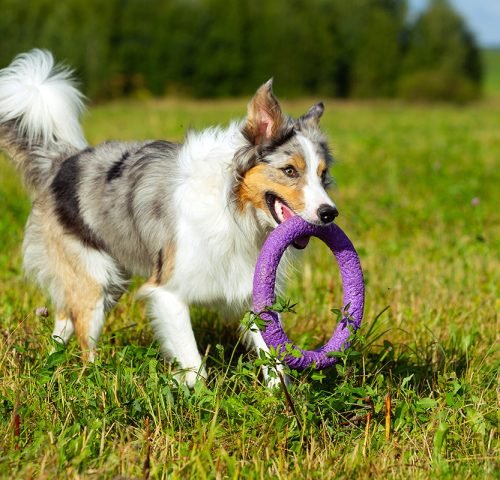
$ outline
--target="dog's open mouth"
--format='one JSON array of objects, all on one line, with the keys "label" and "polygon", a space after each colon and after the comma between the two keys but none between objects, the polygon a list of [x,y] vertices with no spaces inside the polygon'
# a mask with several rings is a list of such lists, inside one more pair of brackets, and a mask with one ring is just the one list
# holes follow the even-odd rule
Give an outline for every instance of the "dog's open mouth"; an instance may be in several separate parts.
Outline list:
[{"label": "dog's open mouth", "polygon": [[[279,224],[292,217],[297,215],[286,203],[283,199],[272,193],[268,192],[265,197],[268,208],[275,221]],[[300,249],[304,249],[307,245],[309,241],[309,237],[298,237],[292,244],[295,248]]]}]

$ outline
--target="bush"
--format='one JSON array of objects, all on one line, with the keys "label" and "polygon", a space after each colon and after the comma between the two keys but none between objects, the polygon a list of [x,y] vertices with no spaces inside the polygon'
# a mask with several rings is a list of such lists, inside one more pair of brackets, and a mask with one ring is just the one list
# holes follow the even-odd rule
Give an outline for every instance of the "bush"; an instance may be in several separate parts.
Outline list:
[{"label": "bush", "polygon": [[478,86],[468,79],[463,76],[453,76],[449,72],[441,70],[428,70],[426,71],[419,71],[405,76],[401,79],[399,89],[401,97],[407,100],[414,101],[449,101],[459,103],[464,103],[478,98]]},{"label": "bush", "polygon": [[407,0],[233,0],[66,0],[58,2],[51,0],[0,0],[0,36],[6,40],[0,47],[0,68],[7,65],[16,54],[36,47],[50,49],[57,58],[74,67],[86,94],[92,98],[110,98],[128,95],[146,94],[161,95],[171,92],[200,97],[245,96],[253,93],[257,87],[271,77],[275,77],[281,95],[292,96],[311,95],[372,98],[402,95],[409,98],[466,101],[480,93],[481,67],[478,49],[464,22],[444,0],[435,0],[411,27],[406,24]]},{"label": "bush", "polygon": [[406,98],[420,100],[438,100],[462,102],[469,101],[479,96],[481,92],[482,71],[480,53],[473,36],[469,31],[464,21],[450,6],[446,0],[433,0],[428,10],[423,13],[409,30],[407,46],[399,88],[400,95]]}]

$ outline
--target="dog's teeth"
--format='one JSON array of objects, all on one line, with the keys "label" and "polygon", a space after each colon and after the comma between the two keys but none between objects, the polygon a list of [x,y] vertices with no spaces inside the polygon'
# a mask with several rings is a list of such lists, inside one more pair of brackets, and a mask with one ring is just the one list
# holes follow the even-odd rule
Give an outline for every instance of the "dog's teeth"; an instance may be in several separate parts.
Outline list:
[{"label": "dog's teeth", "polygon": [[277,216],[281,223],[283,221],[283,217],[282,206],[281,202],[277,199],[275,199],[275,203],[274,205],[275,211]]}]

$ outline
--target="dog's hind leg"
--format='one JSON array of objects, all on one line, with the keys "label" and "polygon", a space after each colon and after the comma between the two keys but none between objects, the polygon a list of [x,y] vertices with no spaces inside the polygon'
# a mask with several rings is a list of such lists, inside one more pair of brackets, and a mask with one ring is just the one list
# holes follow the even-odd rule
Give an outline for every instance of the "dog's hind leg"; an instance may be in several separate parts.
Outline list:
[{"label": "dog's hind leg", "polygon": [[188,305],[175,293],[166,289],[165,287],[147,284],[141,288],[141,294],[148,298],[151,318],[151,322],[163,353],[169,360],[176,360],[180,367],[178,375],[189,387],[193,387],[197,380],[201,378],[206,378],[206,372],[202,364],[201,356],[198,350],[191,323]]},{"label": "dog's hind leg", "polygon": [[80,303],[76,308],[67,307],[68,312],[56,313],[54,329],[51,337],[56,341],[66,345],[75,331],[75,324],[77,327],[77,337],[83,352],[84,358],[93,361],[94,357],[94,350],[101,331],[104,319],[104,312],[99,299],[95,306],[88,311],[85,311]]},{"label": "dog's hind leg", "polygon": [[77,255],[70,256],[60,256],[51,273],[51,282],[49,290],[57,309],[53,339],[56,334],[57,339],[66,343],[74,332],[81,347],[83,358],[90,361],[94,361],[95,348],[103,326],[105,313],[104,300],[105,285],[98,281],[92,274],[82,258]]},{"label": "dog's hind leg", "polygon": [[71,320],[85,359],[93,361],[96,347],[104,324],[105,314],[118,300],[123,290],[124,279],[119,268],[109,255],[97,250],[79,245],[75,252],[72,244],[70,248],[77,254],[70,258],[66,257],[69,261],[61,271],[64,281],[64,301],[66,313]]},{"label": "dog's hind leg", "polygon": [[55,318],[54,331],[53,329],[52,338],[56,341],[62,343],[67,344],[74,332],[74,327],[71,318],[68,317],[64,311],[62,312],[57,312]]},{"label": "dog's hind leg", "polygon": [[88,297],[82,301],[70,308],[70,315],[75,328],[75,332],[81,348],[83,357],[87,361],[94,362],[95,350],[104,322],[105,315],[102,298]]},{"label": "dog's hind leg", "polygon": [[86,245],[76,237],[65,232],[54,216],[35,206],[28,222],[23,247],[25,269],[35,277],[40,285],[47,289],[56,310],[55,326],[52,336],[57,340],[66,343],[74,331],[80,344],[85,359],[93,360],[95,347],[103,326],[105,313],[119,298],[124,281],[120,269],[108,254]]},{"label": "dog's hind leg", "polygon": [[82,350],[83,359],[94,361],[95,348],[103,326],[105,313],[104,304],[104,287],[83,268],[84,266],[76,258],[72,258],[71,262],[65,262],[66,258],[60,258],[52,276],[50,288],[53,300],[56,305],[57,310],[52,338],[63,343],[67,343],[74,332]]}]

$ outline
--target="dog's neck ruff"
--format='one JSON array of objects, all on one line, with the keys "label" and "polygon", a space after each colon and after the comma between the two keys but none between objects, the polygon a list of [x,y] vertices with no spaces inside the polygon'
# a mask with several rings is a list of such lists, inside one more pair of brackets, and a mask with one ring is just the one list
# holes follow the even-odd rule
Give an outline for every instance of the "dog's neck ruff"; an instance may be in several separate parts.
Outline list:
[{"label": "dog's neck ruff", "polygon": [[[190,132],[178,155],[178,174],[176,189],[173,199],[176,213],[177,243],[176,268],[170,286],[183,293],[184,297],[193,303],[227,303],[240,309],[242,305],[248,306],[251,298],[253,272],[260,249],[268,232],[259,220],[258,214],[250,207],[239,210],[232,200],[233,174],[233,159],[236,152],[245,145],[246,139],[242,136],[240,123],[232,123],[227,129],[215,128],[196,133]],[[186,282],[185,278],[192,278],[191,282]]]}]

